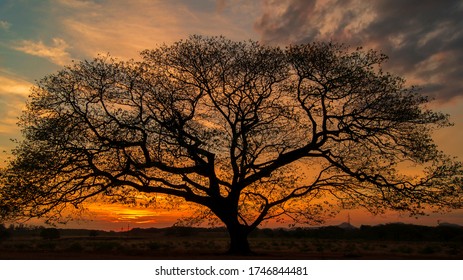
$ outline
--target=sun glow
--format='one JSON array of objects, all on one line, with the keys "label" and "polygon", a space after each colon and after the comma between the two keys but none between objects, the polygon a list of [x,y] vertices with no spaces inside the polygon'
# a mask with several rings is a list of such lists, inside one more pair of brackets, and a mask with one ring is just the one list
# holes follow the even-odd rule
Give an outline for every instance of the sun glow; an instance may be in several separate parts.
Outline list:
[{"label": "sun glow", "polygon": [[156,209],[140,207],[131,207],[126,205],[110,204],[92,204],[87,206],[89,217],[93,220],[102,220],[108,223],[116,224],[121,223],[129,223],[135,225],[153,226],[154,227],[171,226],[180,217],[185,216],[184,212],[177,210]]}]

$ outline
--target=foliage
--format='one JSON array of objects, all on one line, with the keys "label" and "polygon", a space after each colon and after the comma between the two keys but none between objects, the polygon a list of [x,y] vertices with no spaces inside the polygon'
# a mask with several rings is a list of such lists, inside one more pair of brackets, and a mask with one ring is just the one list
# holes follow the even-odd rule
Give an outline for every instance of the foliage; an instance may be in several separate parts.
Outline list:
[{"label": "foliage", "polygon": [[[387,56],[374,51],[350,50],[342,45],[330,43],[313,43],[282,48],[263,45],[256,42],[234,42],[221,37],[208,38],[193,36],[188,39],[142,52],[142,61],[118,61],[108,56],[102,56],[70,66],[39,81],[33,89],[20,123],[24,137],[13,152],[14,156],[8,168],[2,171],[2,182],[0,210],[4,219],[22,216],[55,219],[70,205],[78,209],[82,203],[96,196],[127,203],[137,203],[138,195],[143,193],[148,200],[147,205],[160,202],[178,204],[186,201],[202,207],[198,217],[203,219],[212,217],[226,225],[231,237],[231,247],[239,251],[248,251],[246,236],[261,223],[271,219],[301,223],[319,223],[334,213],[338,207],[364,207],[374,213],[393,209],[417,215],[432,207],[438,209],[461,207],[461,164],[440,152],[430,136],[434,128],[450,125],[446,115],[426,109],[427,100],[413,87],[407,88],[403,79],[380,69]],[[399,165],[404,163],[424,168],[412,176],[401,173]]]}]

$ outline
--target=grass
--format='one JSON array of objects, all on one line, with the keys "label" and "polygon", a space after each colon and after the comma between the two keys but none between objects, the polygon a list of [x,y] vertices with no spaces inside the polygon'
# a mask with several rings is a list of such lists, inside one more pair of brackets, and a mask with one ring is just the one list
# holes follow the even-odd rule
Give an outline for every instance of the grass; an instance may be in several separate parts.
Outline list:
[{"label": "grass", "polygon": [[[114,236],[79,236],[75,237],[69,236],[54,240],[43,240],[37,237],[26,237],[10,238],[0,243],[0,259],[7,259],[222,259],[233,258],[224,254],[228,247],[229,243],[227,236],[170,236],[155,234],[149,236],[126,236],[122,237]],[[463,244],[459,242],[420,242],[349,239],[293,238],[271,237],[251,237],[250,242],[251,247],[256,254],[250,258],[261,259],[463,259]]]}]

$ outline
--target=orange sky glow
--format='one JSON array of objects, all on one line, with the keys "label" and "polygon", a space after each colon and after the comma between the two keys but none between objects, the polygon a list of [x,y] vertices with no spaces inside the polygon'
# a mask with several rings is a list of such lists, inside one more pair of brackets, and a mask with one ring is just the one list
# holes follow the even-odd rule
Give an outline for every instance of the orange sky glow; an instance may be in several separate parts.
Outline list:
[{"label": "orange sky glow", "polygon": [[[386,53],[390,59],[384,67],[389,71],[402,75],[411,83],[419,85],[424,93],[435,99],[431,104],[431,108],[449,114],[454,126],[435,131],[434,138],[440,149],[463,161],[463,88],[461,84],[463,77],[462,18],[463,4],[459,1],[423,1],[422,5],[410,6],[407,1],[374,1],[352,0],[347,4],[332,0],[247,1],[243,0],[158,1],[138,0],[132,1],[68,0],[21,1],[6,0],[0,2],[0,166],[4,167],[14,145],[10,139],[22,139],[16,123],[25,106],[30,87],[39,79],[75,61],[90,59],[99,54],[109,53],[121,59],[138,59],[140,51],[158,46],[164,43],[169,44],[193,34],[212,36],[221,35],[233,40],[257,40],[267,44],[280,45],[310,42],[315,40],[338,41],[351,45],[377,49]],[[174,225],[180,217],[187,217],[190,210],[186,205],[180,209],[148,208],[92,202],[86,205],[87,209],[81,220],[71,221],[64,227],[102,229],[118,231],[138,227],[166,227]],[[454,223],[463,225],[463,210],[414,218],[409,217],[405,214],[389,212],[375,217],[361,209],[341,211],[337,216],[325,221],[330,225],[346,222],[349,214],[352,225],[399,222],[429,225],[437,225],[438,221]],[[274,221],[262,226],[274,227],[287,226]],[[40,220],[31,224],[43,224]]]}]

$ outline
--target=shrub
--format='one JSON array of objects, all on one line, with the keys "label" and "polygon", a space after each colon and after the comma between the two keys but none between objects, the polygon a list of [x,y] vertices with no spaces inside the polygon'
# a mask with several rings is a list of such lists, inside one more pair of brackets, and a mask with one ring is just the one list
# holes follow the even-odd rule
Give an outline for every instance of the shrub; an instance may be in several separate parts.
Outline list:
[{"label": "shrub", "polygon": [[0,242],[8,238],[10,235],[6,228],[3,224],[0,224]]},{"label": "shrub", "polygon": [[121,246],[119,243],[115,242],[97,242],[93,244],[93,249],[98,252],[108,252],[116,250],[121,248]]},{"label": "shrub", "polygon": [[60,233],[58,229],[54,228],[45,228],[41,230],[40,235],[43,239],[49,240],[58,239],[60,238]]},{"label": "shrub", "polygon": [[71,243],[69,247],[68,246],[67,251],[74,252],[81,252],[85,249],[84,248],[82,244],[78,242],[73,242],[75,243]]}]

